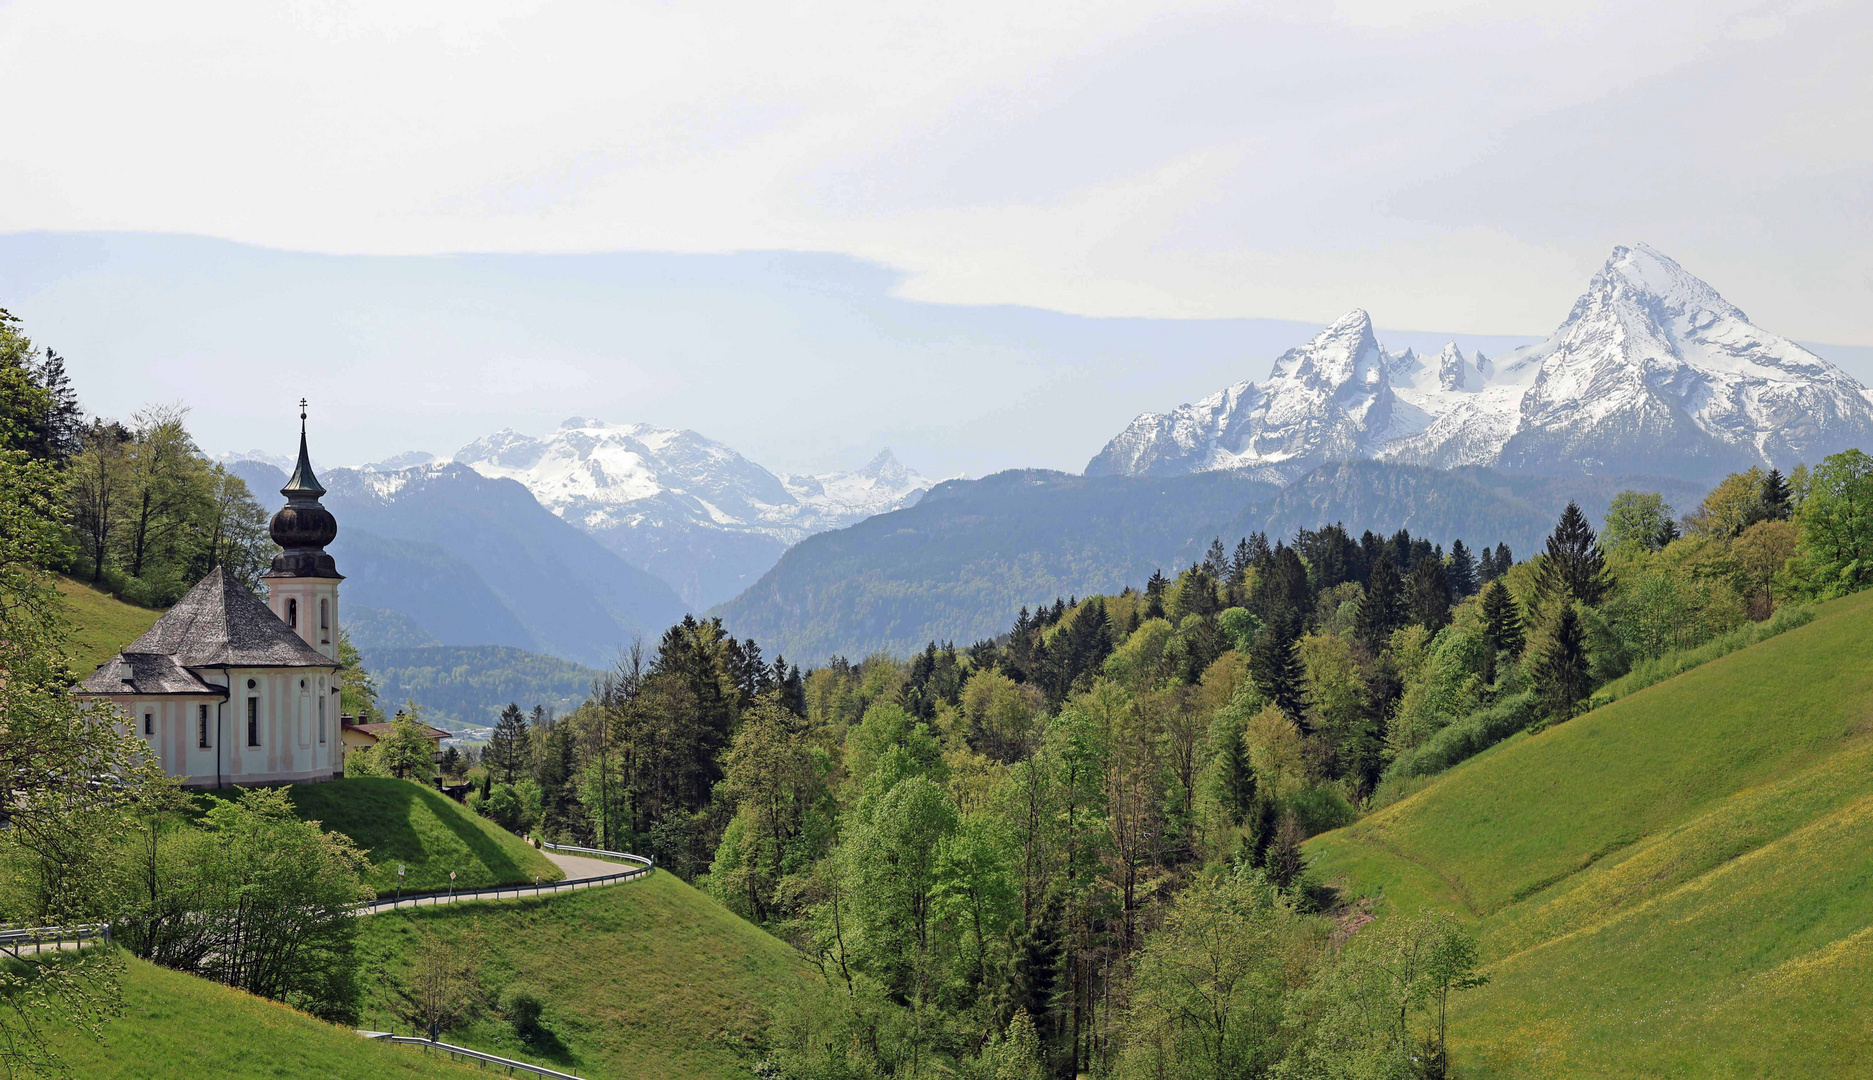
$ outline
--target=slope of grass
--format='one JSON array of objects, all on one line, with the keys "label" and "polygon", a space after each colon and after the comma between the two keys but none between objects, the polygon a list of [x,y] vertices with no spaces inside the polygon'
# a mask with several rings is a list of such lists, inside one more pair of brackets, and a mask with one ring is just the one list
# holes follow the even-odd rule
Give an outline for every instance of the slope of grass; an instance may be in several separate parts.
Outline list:
[{"label": "slope of grass", "polygon": [[450,870],[457,872],[456,889],[469,889],[504,884],[561,880],[563,872],[529,844],[430,787],[410,781],[382,778],[346,778],[323,783],[290,785],[288,791],[295,806],[306,819],[320,821],[326,829],[344,833],[366,849],[375,867],[370,882],[384,896],[398,888],[396,871],[399,864],[407,868],[401,885],[404,893],[448,889]]},{"label": "slope of grass", "polygon": [[1850,1075],[1872,1056],[1873,887],[1873,593],[1821,605],[1812,623],[1723,657],[1538,735],[1518,737],[1440,777],[1415,795],[1308,845],[1317,872],[1395,913],[1435,905],[1453,910],[1476,926],[1493,982],[1463,998],[1453,1014],[1452,1046],[1465,1077],[1681,1075],[1685,1076]]},{"label": "slope of grass", "polygon": [[61,577],[55,582],[73,629],[67,652],[72,668],[82,676],[90,674],[98,666],[136,639],[163,613],[159,610],[143,608],[128,604],[72,579]]},{"label": "slope of grass", "polygon": [[659,872],[634,882],[553,897],[468,903],[374,915],[364,922],[362,947],[374,999],[363,1016],[371,1026],[392,1023],[394,986],[406,984],[413,955],[428,934],[458,949],[478,940],[483,982],[495,996],[513,986],[531,987],[545,1004],[542,1033],[524,1039],[490,1010],[446,1036],[450,1041],[599,1078],[703,1078],[752,1076],[749,1046],[774,1008],[801,992],[816,976],[790,948],[671,874]]},{"label": "slope of grass", "polygon": [[108,1025],[104,1044],[75,1033],[56,1034],[54,1044],[73,1075],[91,1080],[201,1080],[208,1077],[267,1078],[343,1077],[361,1080],[406,1080],[419,1077],[473,1077],[476,1070],[411,1048],[374,1043],[347,1029],[331,1025],[274,1002],[130,958],[124,980],[124,1013]]}]

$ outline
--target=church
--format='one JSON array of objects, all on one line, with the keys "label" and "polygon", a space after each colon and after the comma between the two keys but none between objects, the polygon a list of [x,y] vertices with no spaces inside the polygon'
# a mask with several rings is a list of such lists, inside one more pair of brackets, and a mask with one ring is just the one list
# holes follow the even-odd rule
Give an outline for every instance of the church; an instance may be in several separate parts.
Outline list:
[{"label": "church", "polygon": [[282,551],[265,574],[265,601],[217,566],[142,635],[79,684],[84,697],[113,701],[151,746],[166,772],[192,787],[329,780],[342,773],[337,647],[339,573],[325,548],[338,534],[335,518],[319,501],[325,492],[313,472],[308,455],[302,401],[302,428],[297,465],[281,493],[287,502],[271,519],[269,534]]}]

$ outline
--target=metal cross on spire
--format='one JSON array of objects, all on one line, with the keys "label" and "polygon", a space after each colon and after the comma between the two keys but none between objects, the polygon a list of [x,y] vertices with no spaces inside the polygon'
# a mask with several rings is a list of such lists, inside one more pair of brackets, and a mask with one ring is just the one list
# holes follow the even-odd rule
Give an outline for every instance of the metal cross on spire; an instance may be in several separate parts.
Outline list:
[{"label": "metal cross on spire", "polygon": [[299,403],[301,409],[300,418],[302,422],[302,437],[305,433],[306,429],[305,424],[307,417],[306,409],[307,401],[303,396]]}]

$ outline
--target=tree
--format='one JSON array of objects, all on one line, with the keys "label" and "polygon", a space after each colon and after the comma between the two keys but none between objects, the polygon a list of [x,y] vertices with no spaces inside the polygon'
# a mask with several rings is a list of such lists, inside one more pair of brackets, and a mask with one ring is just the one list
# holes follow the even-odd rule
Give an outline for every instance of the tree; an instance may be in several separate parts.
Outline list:
[{"label": "tree", "polygon": [[490,770],[499,774],[503,783],[512,784],[516,776],[526,769],[530,761],[530,734],[526,719],[516,703],[510,703],[500,714],[484,755],[484,762]]},{"label": "tree", "polygon": [[95,584],[103,581],[108,560],[124,525],[130,500],[129,470],[126,447],[131,440],[131,434],[119,424],[99,420],[93,422],[83,433],[81,451],[72,464],[71,507],[73,526],[84,542],[85,553],[90,562],[90,578]]},{"label": "tree", "polygon": [[1712,490],[1698,507],[1685,517],[1685,523],[1692,535],[1712,539],[1728,539],[1740,534],[1742,530],[1767,516],[1763,498],[1767,478],[1759,466],[1743,472],[1731,473]]},{"label": "tree", "polygon": [[1546,543],[1546,551],[1537,576],[1537,588],[1543,597],[1560,601],[1577,600],[1589,606],[1597,605],[1611,585],[1595,535],[1577,504],[1570,500]]},{"label": "tree", "polygon": [[1413,568],[1406,592],[1406,604],[1412,623],[1423,626],[1433,633],[1449,624],[1451,599],[1449,585],[1443,561],[1435,558],[1427,558],[1419,561]]},{"label": "tree", "polygon": [[1221,722],[1221,741],[1216,750],[1216,773],[1218,801],[1233,825],[1241,825],[1255,807],[1256,793],[1256,778],[1243,741],[1243,733],[1238,724],[1226,719]]},{"label": "tree", "polygon": [[1873,458],[1856,448],[1826,458],[1808,477],[1808,492],[1795,519],[1800,533],[1800,572],[1809,591],[1819,596],[1830,596],[1861,589],[1873,580]]},{"label": "tree", "polygon": [[1778,469],[1772,468],[1764,478],[1760,501],[1765,520],[1774,521],[1787,521],[1793,514],[1793,500],[1789,484]]},{"label": "tree", "polygon": [[1355,631],[1370,653],[1376,655],[1382,651],[1389,636],[1401,623],[1400,613],[1404,605],[1403,591],[1391,556],[1389,552],[1380,555],[1372,568],[1369,581],[1356,612]]},{"label": "tree", "polygon": [[418,721],[418,707],[414,701],[408,701],[405,710],[400,710],[393,719],[390,731],[380,737],[373,749],[382,768],[392,776],[399,778],[430,778],[435,772],[435,742],[428,736],[427,726]]},{"label": "tree", "polygon": [[477,934],[471,933],[450,941],[419,927],[413,950],[413,960],[408,976],[396,990],[402,1006],[398,1011],[403,1020],[434,1041],[442,1032],[469,1018],[479,1001],[485,996],[480,979],[480,940]]},{"label": "tree", "polygon": [[1499,579],[1491,582],[1482,595],[1482,610],[1486,656],[1484,678],[1487,683],[1495,683],[1498,657],[1506,657],[1512,662],[1520,656],[1524,642],[1521,611],[1505,585]]},{"label": "tree", "polygon": [[181,406],[153,406],[138,412],[134,418],[134,437],[128,448],[127,465],[130,499],[124,537],[126,568],[131,577],[142,577],[157,561],[174,562],[178,546],[190,536],[188,526],[205,515],[207,466],[184,424],[188,409]]},{"label": "tree", "polygon": [[353,645],[344,626],[339,625],[336,643],[337,659],[342,666],[338,675],[341,714],[356,717],[357,723],[380,723],[385,719],[378,703],[378,690],[375,680],[364,666],[361,654]]},{"label": "tree", "polygon": [[1606,551],[1613,552],[1629,549],[1641,551],[1656,550],[1662,547],[1661,539],[1668,527],[1675,531],[1671,508],[1659,494],[1627,490],[1615,496],[1607,510],[1602,538]]},{"label": "tree", "polygon": [[1282,611],[1258,632],[1249,659],[1251,681],[1257,690],[1297,725],[1305,724],[1307,700],[1304,667],[1298,655],[1298,617],[1290,611]]},{"label": "tree", "polygon": [[1531,675],[1534,689],[1543,706],[1544,714],[1555,721],[1564,720],[1571,716],[1578,705],[1588,698],[1592,683],[1583,627],[1574,607],[1570,604],[1561,608],[1540,649]]},{"label": "tree", "polygon": [[1478,589],[1477,575],[1478,567],[1476,559],[1461,539],[1454,539],[1447,562],[1447,575],[1452,595],[1460,599],[1476,593]]}]

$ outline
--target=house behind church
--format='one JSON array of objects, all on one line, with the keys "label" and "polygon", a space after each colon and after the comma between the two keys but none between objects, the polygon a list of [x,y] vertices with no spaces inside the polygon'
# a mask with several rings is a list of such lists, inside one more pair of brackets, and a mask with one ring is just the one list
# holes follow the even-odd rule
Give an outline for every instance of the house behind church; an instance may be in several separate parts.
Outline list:
[{"label": "house behind church", "polygon": [[343,742],[339,734],[338,585],[343,579],[325,548],[337,535],[336,519],[318,501],[325,492],[309,464],[303,413],[297,466],[281,493],[288,501],[271,519],[270,535],[283,550],[263,577],[268,591],[265,601],[217,566],[142,635],[80,683],[83,696],[113,701],[151,746],[166,772],[193,787],[328,780],[342,773]]}]

